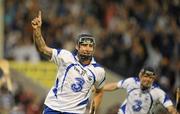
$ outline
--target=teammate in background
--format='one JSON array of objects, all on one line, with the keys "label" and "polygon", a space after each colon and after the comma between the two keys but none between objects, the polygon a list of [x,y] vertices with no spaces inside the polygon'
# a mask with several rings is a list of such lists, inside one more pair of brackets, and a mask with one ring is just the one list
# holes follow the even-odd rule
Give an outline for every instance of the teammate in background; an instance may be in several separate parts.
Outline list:
[{"label": "teammate in background", "polygon": [[0,59],[0,87],[4,86],[7,87],[8,91],[11,92],[12,92],[12,82],[10,76],[9,66],[9,62],[6,60]]},{"label": "teammate in background", "polygon": [[150,114],[153,106],[153,103],[155,103],[155,101],[159,101],[167,109],[170,114],[178,114],[178,113],[174,107],[172,102],[163,90],[158,87],[157,84],[154,83],[154,81],[157,75],[155,73],[154,69],[150,67],[145,67],[140,71],[139,76],[140,77],[134,77],[128,78],[124,80],[120,80],[119,82],[115,83],[110,83],[105,85],[103,89],[105,91],[112,91],[116,90],[120,88],[126,89],[127,93],[127,95],[126,99],[121,106],[119,110],[118,114]]},{"label": "teammate in background", "polygon": [[97,64],[93,57],[93,56],[95,49],[95,39],[92,35],[88,34],[83,34],[79,35],[76,46],[74,52],[70,52],[64,49],[54,49],[47,46],[42,36],[41,31],[42,20],[41,17],[41,11],[39,11],[39,13],[37,17],[32,20],[33,34],[34,41],[39,52],[46,55],[53,62],[58,66],[58,70],[55,84],[51,89],[48,94],[46,98],[45,103],[46,106],[44,110],[44,114],[84,114],[86,109],[87,104],[92,91],[91,92],[93,85],[95,88],[95,95],[92,103],[94,108],[94,109],[91,110],[97,109],[101,101],[101,100],[103,93],[102,87],[103,87],[105,79],[105,73],[104,69]]}]

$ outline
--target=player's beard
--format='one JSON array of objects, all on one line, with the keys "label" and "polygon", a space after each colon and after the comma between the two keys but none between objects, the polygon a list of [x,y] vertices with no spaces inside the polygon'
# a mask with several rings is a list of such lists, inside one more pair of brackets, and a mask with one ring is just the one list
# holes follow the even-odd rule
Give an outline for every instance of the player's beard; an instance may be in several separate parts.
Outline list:
[{"label": "player's beard", "polygon": [[79,58],[81,62],[88,61],[86,60],[91,60],[92,58],[92,54],[79,54]]},{"label": "player's beard", "polygon": [[143,90],[144,91],[149,89],[152,85],[153,84],[148,83],[150,84],[141,84],[141,90]]}]

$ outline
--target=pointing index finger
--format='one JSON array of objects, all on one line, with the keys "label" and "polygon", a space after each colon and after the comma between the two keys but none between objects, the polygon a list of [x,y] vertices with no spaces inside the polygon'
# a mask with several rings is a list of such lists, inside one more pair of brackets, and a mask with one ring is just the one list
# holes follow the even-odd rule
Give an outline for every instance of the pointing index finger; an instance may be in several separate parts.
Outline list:
[{"label": "pointing index finger", "polygon": [[41,18],[41,11],[39,11],[38,16],[38,18],[42,19]]}]

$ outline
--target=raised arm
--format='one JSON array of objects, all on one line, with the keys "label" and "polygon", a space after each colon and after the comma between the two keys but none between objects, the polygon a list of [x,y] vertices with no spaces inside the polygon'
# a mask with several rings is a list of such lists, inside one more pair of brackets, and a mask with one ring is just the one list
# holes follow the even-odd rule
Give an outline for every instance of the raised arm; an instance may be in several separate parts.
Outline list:
[{"label": "raised arm", "polygon": [[111,83],[105,84],[105,86],[103,88],[104,91],[114,91],[118,89],[117,83],[118,84],[117,82],[113,82],[115,83]]},{"label": "raised arm", "polygon": [[40,10],[38,16],[33,19],[31,23],[33,28],[33,39],[35,43],[36,47],[40,53],[44,54],[45,55],[50,59],[52,55],[52,48],[48,47],[45,42],[42,36],[41,31],[42,20],[41,16],[41,12]]}]

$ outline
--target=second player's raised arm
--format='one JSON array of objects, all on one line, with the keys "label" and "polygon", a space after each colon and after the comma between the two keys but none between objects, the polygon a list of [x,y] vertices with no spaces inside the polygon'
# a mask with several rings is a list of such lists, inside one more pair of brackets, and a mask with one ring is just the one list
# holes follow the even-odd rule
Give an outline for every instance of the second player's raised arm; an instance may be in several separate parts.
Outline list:
[{"label": "second player's raised arm", "polygon": [[113,91],[118,89],[117,83],[118,84],[119,83],[115,82],[113,83],[109,83],[104,85],[103,90],[106,91]]},{"label": "second player's raised arm", "polygon": [[42,36],[41,29],[42,22],[41,15],[41,11],[39,11],[38,17],[37,17],[32,20],[33,34],[33,39],[35,43],[36,47],[40,53],[44,54],[45,55],[49,57],[47,58],[51,58],[52,54],[52,48],[48,47],[45,42]]}]

